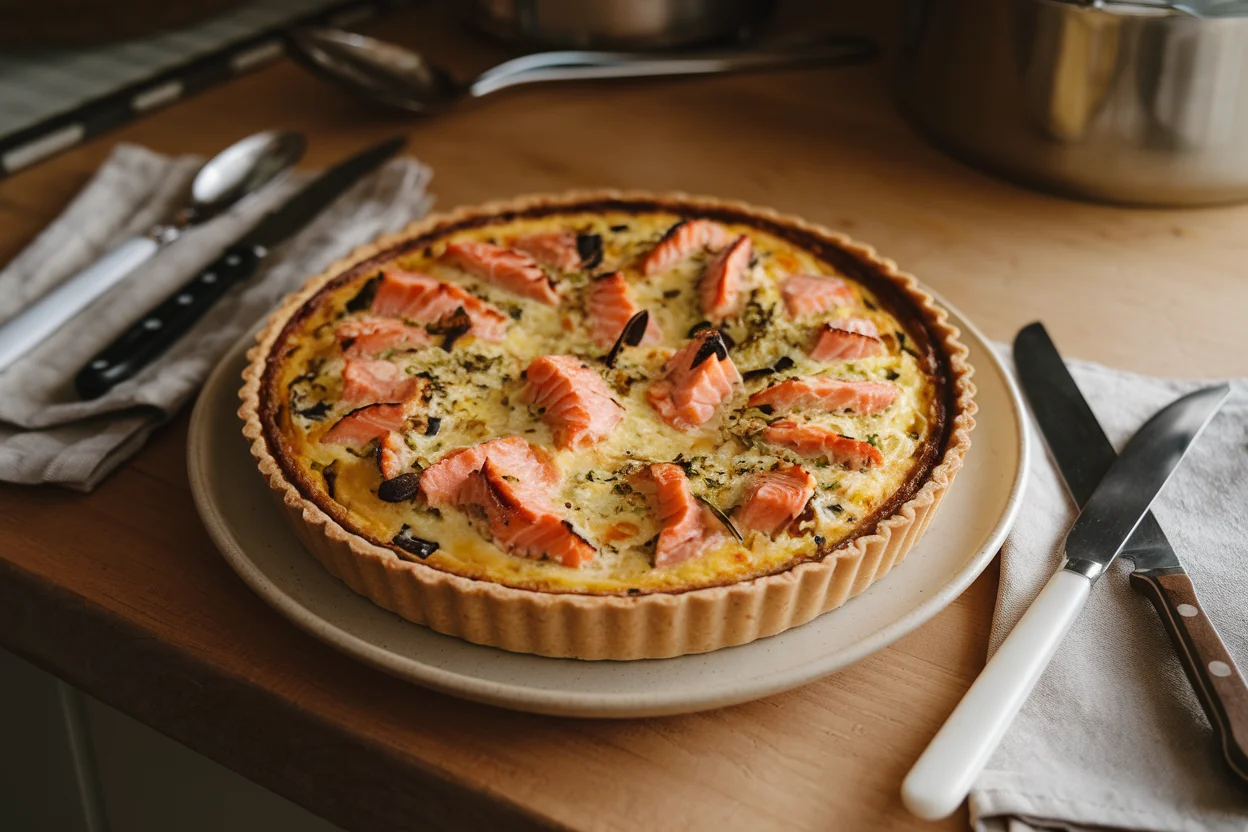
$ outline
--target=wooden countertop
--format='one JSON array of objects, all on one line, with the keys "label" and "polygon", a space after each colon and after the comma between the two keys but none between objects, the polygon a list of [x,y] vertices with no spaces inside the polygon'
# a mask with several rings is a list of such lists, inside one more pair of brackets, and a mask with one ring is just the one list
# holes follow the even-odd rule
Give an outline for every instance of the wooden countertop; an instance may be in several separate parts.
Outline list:
[{"label": "wooden countertop", "polygon": [[[197,517],[186,485],[185,412],[91,496],[50,488],[0,487],[0,644],[168,735],[351,830],[446,829],[555,826],[576,829],[933,829],[906,815],[896,796],[900,779],[982,665],[996,585],[995,566],[934,621],[843,673],[784,695],[701,715],[617,722],[568,720],[510,713],[433,694],[354,663],[297,630],[250,593],[214,550]],[[875,66],[688,81],[559,86],[516,91],[424,121],[367,107],[284,62],[193,98],[0,183],[0,263],[10,258],[64,207],[117,141],[138,142],[165,152],[210,153],[249,132],[275,125],[304,130],[312,140],[307,164],[318,166],[397,131],[410,133],[410,150],[433,166],[440,208],[529,192],[605,186],[709,193],[772,206],[843,230],[876,246],[939,291],[993,338],[1007,339],[1025,322],[1042,318],[1066,353],[1142,372],[1196,377],[1248,373],[1242,314],[1248,307],[1248,207],[1179,211],[1133,210],[1077,203],[1016,188],[951,161],[918,138],[894,112],[887,62]],[[465,70],[502,56],[424,7],[373,25],[392,39],[422,47]],[[886,41],[897,26],[897,4],[829,4],[820,11],[840,28],[873,31]],[[943,828],[965,828],[965,812]]]}]

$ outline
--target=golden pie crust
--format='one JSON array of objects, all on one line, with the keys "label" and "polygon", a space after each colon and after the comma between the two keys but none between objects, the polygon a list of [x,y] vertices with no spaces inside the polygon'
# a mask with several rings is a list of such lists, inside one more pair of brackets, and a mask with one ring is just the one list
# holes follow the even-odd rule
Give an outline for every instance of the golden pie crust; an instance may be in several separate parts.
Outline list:
[{"label": "golden pie crust", "polygon": [[[605,191],[519,198],[431,216],[359,249],[288,297],[270,318],[248,355],[239,413],[251,451],[298,538],[332,574],[375,603],[411,621],[475,643],[551,657],[624,660],[671,657],[743,644],[798,626],[845,603],[898,565],[925,531],[969,449],[976,407],[968,355],[947,315],[912,277],[866,246],[798,218],[736,202],[677,194]],[[556,212],[609,209],[673,213],[749,224],[820,250],[820,254],[854,279],[874,288],[884,284],[908,306],[909,328],[921,326],[928,337],[936,366],[929,368],[943,396],[941,435],[929,443],[925,470],[918,470],[883,507],[859,523],[854,534],[829,552],[761,577],[702,588],[635,595],[599,595],[524,589],[462,576],[397,556],[397,552],[348,529],[313,498],[312,489],[284,459],[266,398],[266,374],[278,361],[273,348],[309,302],[333,280],[416,239],[483,222]]]}]

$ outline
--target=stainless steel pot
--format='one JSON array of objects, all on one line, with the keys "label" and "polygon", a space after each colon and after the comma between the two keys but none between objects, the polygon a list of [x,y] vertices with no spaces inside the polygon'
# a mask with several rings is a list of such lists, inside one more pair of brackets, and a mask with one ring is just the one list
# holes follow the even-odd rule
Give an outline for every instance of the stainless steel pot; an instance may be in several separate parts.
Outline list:
[{"label": "stainless steel pot", "polygon": [[497,37],[535,47],[644,49],[674,47],[735,37],[743,40],[750,37],[770,11],[772,0],[450,0],[452,7],[464,21]]},{"label": "stainless steel pot", "polygon": [[1012,179],[1069,195],[1112,202],[1147,205],[1196,205],[1248,199],[1248,16],[1201,17],[1151,5],[1104,2],[1095,6],[1058,0],[927,0],[910,3],[900,82],[903,108],[920,128],[953,154]]}]

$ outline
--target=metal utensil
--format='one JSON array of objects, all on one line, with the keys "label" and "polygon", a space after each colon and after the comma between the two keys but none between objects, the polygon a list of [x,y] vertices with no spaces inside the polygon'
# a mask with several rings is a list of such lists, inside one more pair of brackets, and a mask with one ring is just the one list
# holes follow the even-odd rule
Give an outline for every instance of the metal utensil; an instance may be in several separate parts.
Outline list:
[{"label": "metal utensil", "polygon": [[458,82],[445,69],[432,64],[418,53],[377,39],[333,29],[298,30],[287,37],[291,56],[317,75],[387,105],[419,113],[434,113],[466,98],[478,98],[503,89],[524,84],[555,81],[717,74],[809,66],[845,65],[869,61],[878,55],[878,48],[868,39],[848,36],[828,38],[782,49],[653,55],[621,52],[570,51],[538,53],[514,59],[493,67],[466,84]]},{"label": "metal utensil", "polygon": [[1084,5],[1111,9],[1115,7],[1127,9],[1134,8],[1137,12],[1142,9],[1156,9],[1166,11],[1174,11],[1194,17],[1234,16],[1248,12],[1248,3],[1243,0],[1188,0],[1188,2],[1173,2],[1173,0],[1076,0]]},{"label": "metal utensil", "polygon": [[302,228],[361,178],[375,169],[397,152],[405,143],[404,137],[396,137],[374,146],[339,164],[318,177],[278,208],[267,213],[256,226],[195,277],[145,315],[76,374],[75,387],[83,399],[96,398],[134,375],[186,333],[230,288],[252,276],[273,247]]},{"label": "metal utensil", "polygon": [[0,371],[41,342],[164,247],[176,240],[190,227],[210,220],[275,180],[302,157],[306,143],[300,134],[281,131],[267,131],[249,136],[225,149],[202,167],[192,181],[188,203],[167,222],[153,227],[143,235],[124,240],[91,265],[67,280],[0,327]]},{"label": "metal utensil", "polygon": [[772,0],[646,0],[642,5],[633,0],[456,0],[447,4],[465,22],[493,36],[539,48],[555,47],[651,49],[677,47],[720,39],[735,38],[743,42],[755,33],[774,5]]},{"label": "metal utensil", "polygon": [[[1173,642],[1187,674],[1218,737],[1223,754],[1232,772],[1248,781],[1248,687],[1213,623],[1200,604],[1195,588],[1153,514],[1147,512],[1121,553],[1135,564],[1130,583],[1153,603]],[[1041,323],[1034,323],[1019,331],[1014,343],[1014,356],[1022,385],[1049,448],[1077,505],[1083,506],[1117,456]]]},{"label": "metal utensil", "polygon": [[924,133],[956,156],[1011,179],[1064,194],[1097,200],[1142,205],[1195,205],[1248,199],[1248,65],[1241,57],[1248,48],[1248,3],[1185,2],[1183,11],[1166,4],[1104,0],[1094,3],[1053,0],[941,0],[911,0],[899,79],[903,110]]},{"label": "metal utensil", "polygon": [[1087,601],[1092,586],[1125,545],[1186,452],[1227,397],[1230,389],[1225,383],[1186,395],[1154,415],[1132,438],[1093,493],[1065,539],[1065,564],[1055,573],[1007,637],[909,773],[902,785],[903,803],[918,817],[935,820],[951,814],[960,804]]}]

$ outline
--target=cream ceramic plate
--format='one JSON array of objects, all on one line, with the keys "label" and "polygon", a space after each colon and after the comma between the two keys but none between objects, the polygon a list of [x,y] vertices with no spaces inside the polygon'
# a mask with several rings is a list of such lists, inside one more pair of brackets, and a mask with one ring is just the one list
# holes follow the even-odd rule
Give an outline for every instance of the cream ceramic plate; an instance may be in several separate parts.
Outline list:
[{"label": "cream ceramic plate", "polygon": [[515,654],[462,641],[408,622],[376,606],[334,578],[303,548],[286,524],[250,456],[236,412],[244,354],[252,336],[242,339],[209,378],[192,417],[188,446],[190,483],[203,523],[229,563],[256,593],[299,627],[353,657],[406,680],[453,695],[513,709],[577,717],[634,717],[698,711],[742,702],[794,688],[845,667],[882,648],[934,616],[969,585],[996,553],[1017,514],[1028,464],[1022,405],[1016,387],[982,336],[950,308],[952,322],[961,329],[974,367],[979,411],[972,445],[956,482],[922,540],[889,576],[837,609],[795,629],[739,647],[670,659],[623,662],[590,662]]}]

